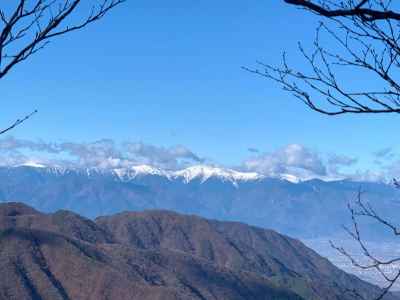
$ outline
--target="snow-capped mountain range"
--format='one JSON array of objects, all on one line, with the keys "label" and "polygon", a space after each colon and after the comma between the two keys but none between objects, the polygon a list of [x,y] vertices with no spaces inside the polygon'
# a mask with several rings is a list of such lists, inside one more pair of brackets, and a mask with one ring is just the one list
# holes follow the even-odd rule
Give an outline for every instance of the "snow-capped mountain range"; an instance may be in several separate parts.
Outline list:
[{"label": "snow-capped mountain range", "polygon": [[169,171],[146,165],[138,165],[140,166],[135,166],[129,169],[114,169],[113,171],[122,179],[131,179],[139,176],[154,175],[165,177],[169,179],[182,179],[186,184],[193,180],[197,179],[203,182],[213,177],[216,177],[222,180],[237,183],[241,181],[247,181],[265,178],[263,175],[251,172],[242,172],[230,169],[216,167],[203,165],[192,166],[178,171]]},{"label": "snow-capped mountain range", "polygon": [[[54,173],[64,174],[69,171],[84,171],[87,175],[111,173],[117,176],[120,180],[127,181],[140,177],[147,176],[158,176],[173,180],[181,179],[184,183],[189,183],[194,180],[198,180],[203,183],[211,178],[217,178],[223,181],[230,182],[235,185],[241,182],[254,181],[267,178],[267,176],[254,172],[245,172],[232,169],[205,165],[197,165],[179,170],[166,170],[148,165],[139,165],[128,168],[107,169],[95,168],[87,168],[83,169],[58,167],[54,166],[47,166],[42,164],[31,162],[30,162],[16,166],[19,167],[26,167],[39,168]],[[283,174],[276,178],[289,181],[297,184],[301,179],[293,175]]]},{"label": "snow-capped mountain range", "polygon": [[395,214],[399,208],[400,191],[389,185],[375,182],[355,182],[348,180],[326,181],[315,179],[302,180],[289,174],[273,177],[230,169],[203,165],[189,167],[182,170],[166,170],[146,165],[122,169],[88,168],[66,168],[30,162],[16,167],[0,167],[0,202],[11,201],[21,201],[46,212],[52,212],[58,209],[68,209],[91,218],[128,210],[165,209],[217,219],[239,221],[254,225],[271,228],[295,236],[324,235],[338,232],[348,218],[348,203],[353,200],[361,187],[365,192],[364,196],[377,210]]}]

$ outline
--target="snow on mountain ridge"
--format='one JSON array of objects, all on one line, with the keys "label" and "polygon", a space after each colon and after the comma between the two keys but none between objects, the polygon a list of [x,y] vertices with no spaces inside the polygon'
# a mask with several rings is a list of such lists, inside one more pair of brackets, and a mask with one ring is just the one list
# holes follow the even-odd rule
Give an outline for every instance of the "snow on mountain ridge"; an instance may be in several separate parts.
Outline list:
[{"label": "snow on mountain ridge", "polygon": [[286,180],[293,183],[298,183],[302,181],[302,179],[294,175],[290,174],[281,174],[280,177],[281,179]]},{"label": "snow on mountain ridge", "polygon": [[[128,168],[123,168],[109,169],[92,167],[94,168],[67,167],[53,166],[48,166],[37,163],[32,163],[28,162],[14,167],[29,167],[42,170],[57,175],[64,175],[70,172],[76,172],[84,174],[89,177],[100,175],[113,174],[118,180],[129,181],[139,177],[148,176],[158,176],[163,177],[169,180],[176,180],[180,179],[185,183],[189,183],[194,180],[198,180],[203,183],[211,178],[217,178],[223,181],[230,182],[236,186],[239,182],[254,181],[267,178],[267,176],[254,172],[244,172],[231,169],[205,165],[197,165],[176,171],[172,170],[166,170],[148,165],[138,165]],[[282,180],[286,180],[293,183],[298,183],[302,181],[302,179],[296,176],[289,174],[282,174],[276,177]]]},{"label": "snow on mountain ridge", "polygon": [[84,168],[86,169],[76,168],[48,167],[43,165],[35,164],[25,164],[22,166],[44,169],[51,173],[62,175],[69,171],[83,172],[88,176],[93,176],[97,174],[104,174],[111,173],[121,180],[128,181],[137,177],[150,175],[164,177],[170,180],[175,179],[182,179],[186,184],[198,178],[202,183],[213,177],[216,177],[229,182],[235,183],[239,181],[249,181],[256,180],[266,177],[262,175],[254,172],[242,172],[231,169],[215,167],[214,166],[200,165],[192,166],[181,170],[175,171],[164,170],[159,168],[148,165],[139,165],[128,168],[119,168],[111,170],[98,168]]},{"label": "snow on mountain ridge", "polygon": [[182,178],[185,183],[188,183],[195,179],[199,179],[204,182],[212,177],[217,177],[223,180],[235,183],[238,181],[243,181],[256,180],[265,177],[257,173],[247,172],[241,172],[230,169],[226,169],[203,165],[199,165],[176,171],[169,171],[146,165],[139,165],[131,168],[119,169],[114,169],[113,172],[122,180],[129,180],[141,176],[151,175],[164,177],[170,180]]},{"label": "snow on mountain ridge", "polygon": [[45,168],[48,166],[32,161],[28,161],[22,164],[17,165],[17,167],[26,167],[41,168]]},{"label": "snow on mountain ridge", "polygon": [[144,176],[148,175],[159,176],[165,177],[169,179],[170,177],[170,172],[163,170],[159,168],[153,167],[149,165],[139,165],[129,168],[124,168],[114,169],[113,172],[114,173],[122,180],[129,180],[137,177],[138,176]]},{"label": "snow on mountain ridge", "polygon": [[320,176],[307,176],[293,172],[267,175],[254,172],[245,172],[227,168],[218,167],[207,165],[197,165],[179,170],[167,170],[147,165],[137,165],[127,168],[117,168],[113,169],[98,167],[84,167],[77,164],[63,165],[49,165],[34,161],[28,161],[24,163],[8,166],[0,166],[2,168],[28,168],[35,169],[39,172],[43,172],[51,174],[55,176],[62,176],[75,173],[93,178],[100,176],[113,176],[115,180],[128,181],[141,177],[150,176],[157,176],[162,177],[168,180],[181,180],[185,183],[189,183],[193,180],[198,180],[203,183],[211,178],[217,178],[223,181],[231,183],[236,186],[241,182],[262,180],[263,179],[276,179],[290,182],[295,184],[308,181],[315,179],[319,179],[326,182],[348,180],[366,182],[378,182],[386,184],[392,184],[392,180],[374,180],[358,179],[353,177],[339,176],[334,177]]},{"label": "snow on mountain ridge", "polygon": [[264,176],[257,173],[249,172],[241,172],[234,170],[202,165],[196,165],[198,166],[193,166],[179,171],[173,172],[173,177],[177,178],[178,177],[183,177],[185,182],[188,183],[196,178],[200,178],[203,183],[211,177],[217,177],[231,182],[242,181],[257,180],[264,177]]}]

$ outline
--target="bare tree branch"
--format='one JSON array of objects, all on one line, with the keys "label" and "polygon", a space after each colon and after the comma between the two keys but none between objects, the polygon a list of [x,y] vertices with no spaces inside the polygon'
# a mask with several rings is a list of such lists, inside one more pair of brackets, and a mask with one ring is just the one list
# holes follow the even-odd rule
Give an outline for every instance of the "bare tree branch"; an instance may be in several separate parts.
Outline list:
[{"label": "bare tree branch", "polygon": [[[371,299],[378,300],[384,299],[386,294],[387,295],[392,287],[400,279],[400,257],[397,257],[389,259],[382,259],[373,254],[362,238],[360,228],[358,221],[358,217],[364,217],[371,218],[376,221],[381,225],[389,229],[395,236],[399,235],[399,229],[394,224],[380,216],[373,208],[370,203],[367,203],[362,200],[362,192],[361,189],[358,193],[354,206],[348,204],[348,208],[351,215],[352,225],[352,229],[345,227],[344,228],[351,238],[358,243],[364,258],[366,258],[368,262],[361,262],[341,246],[336,246],[331,240],[330,242],[332,247],[349,260],[353,266],[363,270],[375,270],[384,280],[387,284],[379,295]],[[384,268],[389,266],[396,270],[394,275],[390,275],[385,272]],[[354,291],[360,299],[365,299],[359,291]]]},{"label": "bare tree branch", "polygon": [[[302,43],[298,44],[299,51],[308,66],[300,70],[290,65],[286,54],[283,55],[282,64],[278,66],[263,62],[257,60],[256,67],[244,67],[245,70],[262,77],[278,83],[284,90],[289,92],[313,110],[326,115],[338,115],[350,113],[357,114],[400,113],[400,37],[400,18],[394,17],[400,15],[391,10],[392,1],[376,0],[351,0],[341,1],[321,0],[317,5],[314,1],[296,0],[285,0],[286,3],[298,6],[315,13],[327,19],[330,23],[321,22],[317,28],[312,50],[306,50]],[[342,78],[344,73],[351,74],[355,78],[362,76],[374,81],[378,87],[370,88],[366,85],[351,84]],[[325,47],[325,40],[330,40],[336,47]]]},{"label": "bare tree branch", "polygon": [[[7,75],[15,66],[44,48],[49,43],[51,39],[83,28],[88,25],[99,20],[103,17],[112,9],[126,1],[124,0],[99,0],[100,2],[91,6],[89,12],[83,20],[77,21],[76,17],[79,8],[86,1],[76,0],[18,0],[14,6],[8,3],[0,5],[0,79]],[[15,128],[30,118],[37,110],[21,119],[16,120],[12,125],[0,131],[1,135]]]},{"label": "bare tree branch", "polygon": [[334,17],[348,17],[357,16],[361,18],[366,21],[385,20],[391,19],[396,20],[400,20],[400,14],[391,10],[379,10],[370,8],[370,7],[365,8],[363,7],[371,1],[367,0],[360,1],[357,5],[354,1],[345,1],[339,4],[337,9],[333,9],[326,5],[327,0],[321,5],[320,5],[308,0],[284,0],[286,3],[306,8],[323,16],[331,18]]},{"label": "bare tree branch", "polygon": [[[307,50],[301,43],[297,44],[299,51],[307,65],[298,70],[289,63],[286,53],[282,53],[282,63],[279,66],[257,60],[255,67],[243,67],[246,71],[279,84],[285,90],[301,101],[311,109],[326,115],[400,113],[400,15],[398,2],[390,0],[283,0],[287,4],[302,8],[319,16],[322,20],[317,28],[311,50]],[[364,218],[372,219],[390,232],[395,237],[400,236],[400,228],[377,212],[370,204],[362,201],[362,194],[360,190],[355,202],[348,206],[352,222],[352,228],[343,227],[349,235],[359,246],[366,263],[358,260],[342,247],[330,244],[340,253],[349,259],[352,264],[359,269],[376,271],[387,284],[379,295],[363,295],[362,291],[349,290],[345,291],[361,299],[381,300],[385,297],[396,282],[400,280],[400,257],[382,259],[373,254],[363,239],[358,220]],[[349,77],[356,78],[360,76],[370,79],[374,84],[357,84],[348,82]],[[395,273],[389,275],[384,269],[390,266],[394,268]],[[394,185],[400,189],[400,183],[394,179]],[[327,47],[326,40],[330,40],[332,44]]]},{"label": "bare tree branch", "polygon": [[107,14],[112,9],[126,1],[124,0],[99,0],[100,2],[91,6],[87,15],[79,22],[80,7],[88,3],[81,0],[19,0],[14,9],[8,9],[8,14],[5,9],[0,8],[0,24],[4,25],[0,28],[0,79],[4,77],[15,65],[25,60],[45,47],[51,39],[83,28],[90,24],[99,20]]},{"label": "bare tree branch", "polygon": [[4,134],[9,131],[13,129],[21,124],[27,120],[31,117],[36,113],[37,113],[37,110],[34,110],[34,111],[27,115],[21,119],[17,119],[13,124],[6,128],[2,130],[0,130],[0,135]]}]

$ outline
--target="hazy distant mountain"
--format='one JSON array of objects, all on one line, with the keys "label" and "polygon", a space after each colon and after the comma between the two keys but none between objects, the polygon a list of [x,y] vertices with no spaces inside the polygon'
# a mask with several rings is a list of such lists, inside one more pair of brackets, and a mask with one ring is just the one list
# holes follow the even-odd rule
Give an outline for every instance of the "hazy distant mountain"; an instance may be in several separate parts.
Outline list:
[{"label": "hazy distant mountain", "polygon": [[[9,168],[0,168],[0,201],[21,201],[43,211],[50,212],[60,209],[68,209],[90,218],[128,210],[165,209],[223,220],[233,220],[276,230],[299,237],[311,237],[332,235],[342,231],[340,226],[349,221],[349,214],[346,208],[347,202],[353,200],[360,186],[365,191],[364,195],[378,210],[394,214],[399,211],[399,191],[388,185],[380,183],[341,181],[325,182],[317,179],[301,182],[293,182],[280,178],[270,178],[254,173],[248,173],[203,166],[196,166],[184,170],[171,172],[147,166],[140,166],[130,169],[121,169],[109,171],[98,169],[68,169],[25,166]],[[368,236],[381,235],[373,226],[368,226]]]},{"label": "hazy distant mountain", "polygon": [[[340,270],[298,241],[271,231],[236,223],[220,222],[163,211],[153,211],[142,213],[124,213],[112,216],[99,218],[94,222],[67,211],[59,211],[53,214],[43,214],[21,203],[0,204],[0,299],[77,299],[101,300],[105,299],[158,300],[222,299],[237,300],[298,300],[302,299],[313,300],[348,300],[357,298],[346,291],[355,289],[363,295],[373,296],[380,292],[378,288]],[[395,299],[390,295],[385,299]]]}]

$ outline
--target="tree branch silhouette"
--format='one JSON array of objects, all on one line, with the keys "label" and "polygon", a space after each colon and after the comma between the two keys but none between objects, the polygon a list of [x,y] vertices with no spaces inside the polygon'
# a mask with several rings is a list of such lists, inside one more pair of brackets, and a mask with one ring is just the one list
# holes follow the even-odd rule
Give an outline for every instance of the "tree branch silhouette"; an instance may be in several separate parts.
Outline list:
[{"label": "tree branch silhouette", "polygon": [[[290,65],[286,53],[283,54],[282,62],[280,66],[258,61],[255,67],[243,67],[249,72],[276,82],[285,90],[289,92],[306,104],[311,109],[326,115],[337,115],[349,113],[357,114],[400,113],[400,83],[399,79],[400,57],[400,37],[399,14],[390,10],[393,1],[356,1],[352,0],[342,1],[320,1],[318,5],[311,1],[293,0],[285,0],[286,3],[298,6],[322,16],[322,20],[327,19],[329,23],[321,21],[317,28],[311,51],[307,51],[302,43],[298,43],[299,50],[308,66],[299,70]],[[362,74],[380,83],[375,87],[351,85],[342,78],[344,72],[352,74],[356,78]],[[336,47],[324,47],[325,38],[334,43]]]},{"label": "tree branch silhouette", "polygon": [[[79,30],[101,19],[111,10],[126,1],[124,0],[101,0],[92,5],[84,18],[80,20],[77,16],[81,6],[87,2],[80,0],[17,0],[14,5],[8,3],[0,5],[0,79],[4,78],[16,65],[26,60],[39,51],[48,45],[51,39],[60,36]],[[30,117],[38,111],[36,110],[21,119],[17,120],[8,127],[0,131],[0,135],[4,134],[18,126],[30,118]]]},{"label": "tree branch silhouette", "polygon": [[[383,279],[387,284],[379,295],[373,298],[375,300],[379,300],[383,299],[400,277],[400,257],[397,257],[389,259],[382,259],[373,254],[361,236],[360,226],[358,220],[359,217],[366,217],[374,220],[379,224],[392,232],[396,236],[400,235],[400,229],[395,225],[378,214],[371,204],[362,200],[362,191],[359,190],[354,205],[348,204],[348,209],[350,213],[352,222],[352,228],[344,227],[344,229],[353,240],[356,241],[360,248],[364,258],[368,259],[368,263],[361,262],[357,259],[344,248],[336,245],[331,240],[330,242],[331,246],[350,261],[352,265],[362,270],[375,270]],[[383,269],[389,267],[396,270],[394,275],[390,275]],[[359,299],[366,299],[361,296],[359,292],[354,291]]]},{"label": "tree branch silhouette", "polygon": [[18,126],[30,118],[39,111],[35,110],[34,111],[24,117],[20,119],[18,119],[12,124],[8,127],[2,130],[0,130],[0,135],[2,135]]},{"label": "tree branch silhouette", "polygon": [[316,4],[315,2],[307,0],[284,0],[286,3],[308,9],[325,17],[331,18],[336,17],[352,17],[356,16],[361,18],[366,21],[387,20],[400,20],[400,14],[394,11],[390,10],[383,6],[382,9],[373,9],[372,1],[366,0],[358,1],[343,1],[336,4],[326,1],[322,1],[322,4]]},{"label": "tree branch silhouette", "polygon": [[[301,101],[309,108],[319,113],[331,116],[346,114],[373,114],[400,113],[400,16],[399,7],[393,0],[284,0],[284,2],[312,13],[320,19],[311,48],[307,50],[302,43],[298,43],[299,52],[306,63],[306,67],[298,68],[292,66],[286,53],[283,53],[280,66],[257,60],[255,67],[243,67],[246,71],[279,84],[285,90]],[[362,270],[375,270],[387,284],[379,295],[363,295],[362,291],[346,291],[361,299],[371,299],[380,300],[387,296],[390,290],[400,277],[400,257],[384,260],[374,255],[362,238],[360,227],[358,222],[358,218],[370,218],[391,232],[394,237],[400,236],[400,228],[377,212],[370,204],[363,201],[360,190],[355,202],[348,206],[353,226],[344,230],[359,244],[363,256],[369,263],[361,263],[342,247],[330,244],[340,253],[349,259],[354,266]],[[350,83],[348,78],[357,78],[362,75],[374,82],[373,86]],[[384,267],[393,266],[397,272],[391,276],[386,273]],[[394,185],[400,189],[400,183],[394,179]],[[327,39],[333,43],[326,47]]]},{"label": "tree branch silhouette", "polygon": [[111,10],[126,0],[102,0],[96,4],[92,5],[87,14],[82,20],[79,20],[78,13],[82,10],[79,8],[87,2],[80,0],[36,0],[32,1],[18,0],[17,5],[10,7],[7,5],[0,9],[0,37],[0,79],[7,75],[14,66],[24,61],[48,45],[51,39],[75,31],[79,30],[101,19]]}]

